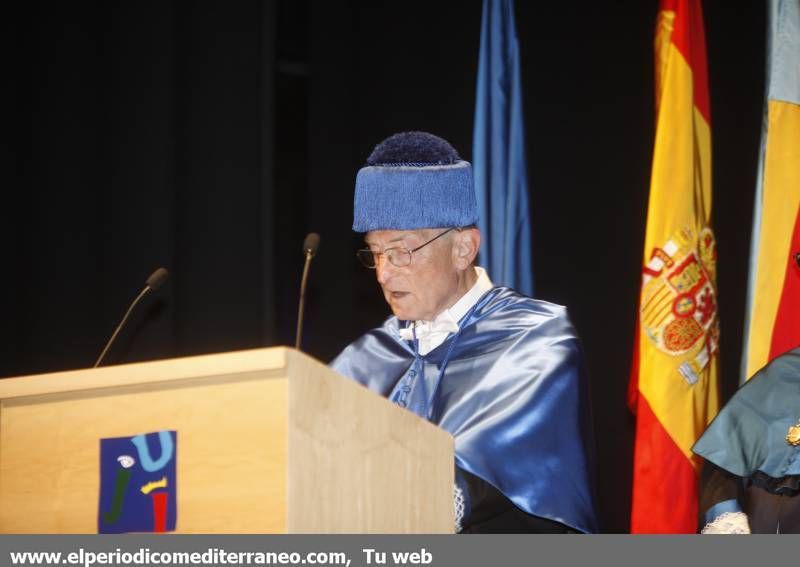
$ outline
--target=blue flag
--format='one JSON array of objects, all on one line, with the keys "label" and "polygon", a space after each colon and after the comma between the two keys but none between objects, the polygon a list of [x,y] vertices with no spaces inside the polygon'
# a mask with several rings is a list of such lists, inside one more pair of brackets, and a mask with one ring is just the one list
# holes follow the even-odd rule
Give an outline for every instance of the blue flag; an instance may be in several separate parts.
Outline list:
[{"label": "blue flag", "polygon": [[477,85],[473,145],[473,167],[479,215],[479,226],[483,238],[480,251],[480,262],[487,270],[494,283],[508,286],[529,296],[533,295],[533,281],[530,214],[528,204],[528,193],[518,41],[516,31],[513,0],[484,0]]}]

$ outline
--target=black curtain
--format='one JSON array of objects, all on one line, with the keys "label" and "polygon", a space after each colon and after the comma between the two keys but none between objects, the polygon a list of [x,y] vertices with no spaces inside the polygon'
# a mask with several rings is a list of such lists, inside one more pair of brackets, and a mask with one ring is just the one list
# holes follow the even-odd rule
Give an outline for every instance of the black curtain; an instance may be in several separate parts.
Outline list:
[{"label": "black curtain", "polygon": [[170,281],[137,311],[107,359],[109,363],[249,347],[272,343],[275,335],[273,265],[274,229],[274,173],[271,141],[274,135],[274,37],[267,35],[275,6],[252,1],[225,5],[216,2],[64,3],[32,4],[24,13],[17,36],[20,56],[16,81],[18,100],[16,143],[17,193],[22,197],[13,214],[15,267],[20,277],[13,282],[14,315],[4,334],[4,345],[11,348],[2,370],[5,375],[90,366],[130,301],[153,269],[163,265],[171,271]]}]

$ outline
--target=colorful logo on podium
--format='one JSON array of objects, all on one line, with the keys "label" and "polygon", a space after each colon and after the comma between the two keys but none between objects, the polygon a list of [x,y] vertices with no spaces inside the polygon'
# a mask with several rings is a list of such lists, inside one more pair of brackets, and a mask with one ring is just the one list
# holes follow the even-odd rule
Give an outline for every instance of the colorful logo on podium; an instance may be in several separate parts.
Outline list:
[{"label": "colorful logo on podium", "polygon": [[177,432],[167,430],[130,437],[100,439],[100,497],[98,519],[98,533],[153,532],[174,531],[176,523],[176,470]]}]

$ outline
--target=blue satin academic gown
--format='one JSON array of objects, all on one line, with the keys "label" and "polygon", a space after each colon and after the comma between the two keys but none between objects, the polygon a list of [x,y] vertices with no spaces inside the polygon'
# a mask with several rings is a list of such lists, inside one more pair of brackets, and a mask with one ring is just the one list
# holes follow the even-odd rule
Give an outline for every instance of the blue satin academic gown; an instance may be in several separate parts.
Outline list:
[{"label": "blue satin academic gown", "polygon": [[[791,427],[797,425],[800,418],[800,348],[795,348],[773,360],[742,385],[714,419],[692,449],[712,465],[705,476],[701,494],[701,503],[705,517],[702,523],[707,523],[723,513],[742,510],[747,513],[752,533],[800,533],[800,450],[800,446],[788,442],[786,437]],[[717,469],[725,471],[727,475],[719,473]]]},{"label": "blue satin academic gown", "polygon": [[414,341],[401,340],[399,329],[407,324],[392,317],[348,346],[331,364],[332,368],[391,400],[418,413],[454,436],[456,466],[492,484],[518,507],[527,513],[559,522],[581,532],[595,532],[597,528],[594,506],[594,450],[589,399],[581,347],[564,307],[528,298],[508,288],[497,286],[486,293],[459,323],[459,332],[451,334],[445,342],[426,355],[417,354]]},{"label": "blue satin academic gown", "polygon": [[797,424],[800,417],[800,347],[776,358],[763,368],[738,390],[714,419],[691,450],[721,468],[737,476],[748,477],[758,470],[773,478],[800,474],[800,445],[790,445],[785,439],[789,427]]}]

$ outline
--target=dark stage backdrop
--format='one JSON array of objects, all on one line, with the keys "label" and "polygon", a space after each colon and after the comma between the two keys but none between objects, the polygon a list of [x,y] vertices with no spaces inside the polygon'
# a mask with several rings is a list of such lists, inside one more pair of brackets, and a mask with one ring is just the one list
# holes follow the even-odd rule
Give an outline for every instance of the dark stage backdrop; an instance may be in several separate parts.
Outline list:
[{"label": "dark stage backdrop", "polygon": [[[91,366],[130,301],[153,269],[162,265],[171,270],[170,282],[143,303],[107,358],[110,364],[293,342],[303,236],[318,231],[323,240],[311,274],[304,346],[326,362],[351,340],[388,314],[371,273],[358,267],[353,254],[361,239],[350,231],[353,176],[375,144],[395,131],[421,129],[443,135],[470,160],[481,1],[398,3],[342,0],[97,2],[27,3],[7,25],[13,45],[6,68],[15,88],[10,117],[12,160],[6,174],[1,232],[4,254],[0,375],[9,376]],[[537,297],[567,305],[583,340],[590,370],[599,462],[599,507],[604,531],[627,531],[633,427],[625,401],[639,281],[653,135],[653,31],[658,2],[548,3],[517,1],[517,22],[522,54]],[[736,388],[741,342],[747,261],[763,92],[764,10],[759,2],[737,4],[718,0],[705,2],[714,143],[714,215],[718,240],[724,398]]]}]

